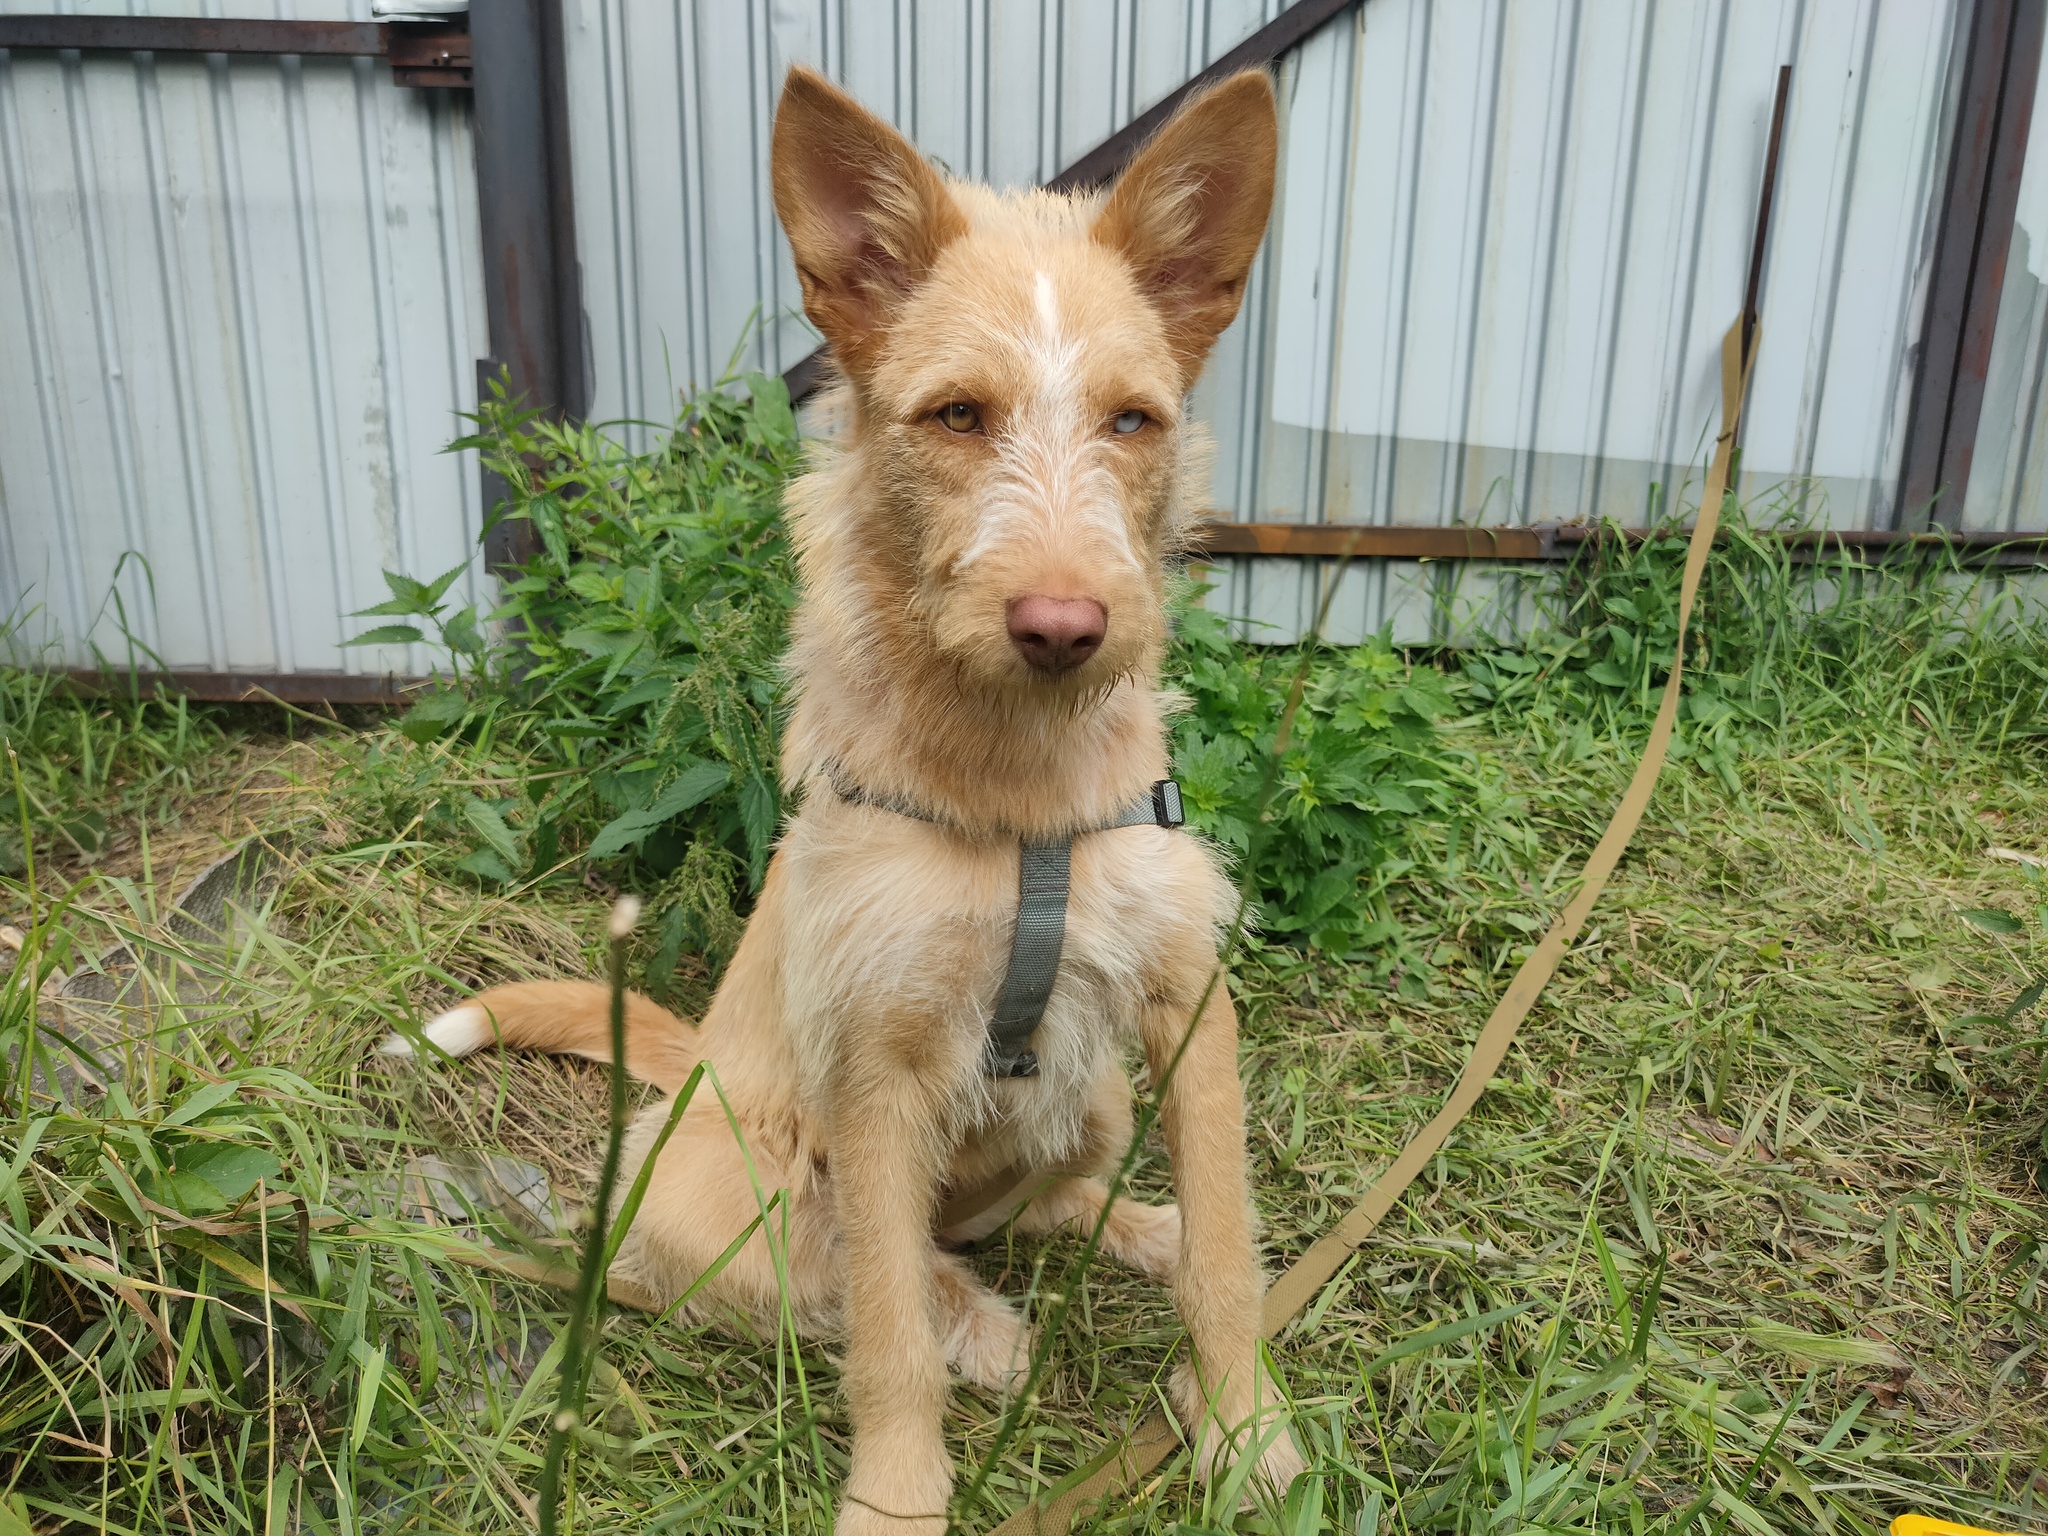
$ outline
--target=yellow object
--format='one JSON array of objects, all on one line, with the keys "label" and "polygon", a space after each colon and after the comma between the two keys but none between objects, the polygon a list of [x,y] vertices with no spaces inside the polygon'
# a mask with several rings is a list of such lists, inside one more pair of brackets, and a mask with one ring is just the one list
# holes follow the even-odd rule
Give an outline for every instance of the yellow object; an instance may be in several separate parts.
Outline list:
[{"label": "yellow object", "polygon": [[2001,1534],[1977,1527],[1921,1515],[1905,1514],[1895,1517],[1890,1526],[1891,1536],[2001,1536]]}]

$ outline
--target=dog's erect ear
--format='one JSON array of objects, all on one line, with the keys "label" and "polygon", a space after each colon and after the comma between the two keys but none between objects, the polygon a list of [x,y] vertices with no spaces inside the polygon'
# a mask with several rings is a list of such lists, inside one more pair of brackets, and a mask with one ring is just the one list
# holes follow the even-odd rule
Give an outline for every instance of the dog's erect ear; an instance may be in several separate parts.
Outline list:
[{"label": "dog's erect ear", "polygon": [[1166,321],[1169,341],[1190,383],[1217,335],[1236,315],[1248,271],[1266,227],[1273,197],[1277,151],[1277,122],[1273,88],[1264,71],[1246,70],[1227,79],[1183,107],[1142,149],[1117,183],[1092,229],[1093,239],[1125,255]]},{"label": "dog's erect ear", "polygon": [[922,279],[946,244],[966,231],[966,223],[936,170],[896,130],[815,72],[798,66],[786,78],[772,133],[772,183],[777,212],[792,246],[808,315],[831,342],[841,366],[856,377],[866,371],[896,306]]}]

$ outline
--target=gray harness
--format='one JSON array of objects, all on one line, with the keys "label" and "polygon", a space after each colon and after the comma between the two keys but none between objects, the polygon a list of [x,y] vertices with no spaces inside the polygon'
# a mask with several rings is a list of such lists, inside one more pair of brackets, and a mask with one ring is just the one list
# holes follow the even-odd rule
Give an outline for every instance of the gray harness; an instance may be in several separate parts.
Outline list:
[{"label": "gray harness", "polygon": [[[1174,779],[1162,779],[1107,821],[1047,840],[1020,839],[1020,899],[1010,961],[990,1020],[986,1070],[996,1078],[1026,1078],[1038,1075],[1040,1063],[1028,1043],[1042,1019],[1060,965],[1069,895],[1071,850],[1075,835],[1145,824],[1173,830],[1186,824],[1180,790]],[[892,797],[875,795],[847,782],[834,764],[826,772],[834,790],[844,802],[877,808],[937,825],[952,825],[943,818]]]}]

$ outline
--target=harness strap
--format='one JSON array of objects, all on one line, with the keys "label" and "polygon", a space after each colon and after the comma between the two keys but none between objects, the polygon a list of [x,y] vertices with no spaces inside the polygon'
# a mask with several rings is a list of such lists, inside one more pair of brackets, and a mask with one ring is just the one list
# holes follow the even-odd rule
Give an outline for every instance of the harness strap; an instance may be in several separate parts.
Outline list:
[{"label": "harness strap", "polygon": [[1069,894],[1072,836],[1020,844],[1019,904],[1010,959],[989,1025],[988,1074],[1000,1078],[1035,1077],[1040,1063],[1027,1045],[1043,1017],[1061,958]]},{"label": "harness strap", "polygon": [[[1053,839],[1020,839],[1019,905],[1009,965],[1000,987],[990,1021],[986,1071],[995,1079],[1036,1077],[1040,1063],[1028,1043],[1042,1020],[1060,966],[1071,879],[1071,851],[1075,835],[1146,824],[1175,829],[1186,822],[1178,783],[1165,778],[1105,821]],[[848,781],[835,763],[826,765],[826,775],[840,799],[939,825],[951,825],[943,818],[891,796],[873,794]]]}]

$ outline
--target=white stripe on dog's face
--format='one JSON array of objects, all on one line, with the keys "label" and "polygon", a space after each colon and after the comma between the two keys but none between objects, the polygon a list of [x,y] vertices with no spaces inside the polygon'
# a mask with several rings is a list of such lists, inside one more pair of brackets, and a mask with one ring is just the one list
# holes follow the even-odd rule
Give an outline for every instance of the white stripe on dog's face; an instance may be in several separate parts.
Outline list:
[{"label": "white stripe on dog's face", "polygon": [[952,565],[957,575],[1008,537],[1036,531],[1050,542],[1065,543],[1070,533],[1086,528],[1111,537],[1115,556],[1133,567],[1139,565],[1104,455],[1110,448],[1089,418],[1080,385],[1085,340],[1064,332],[1052,275],[1041,269],[1034,274],[1035,330],[1023,340],[1032,382],[999,446],[999,474],[983,509],[974,540]]}]

